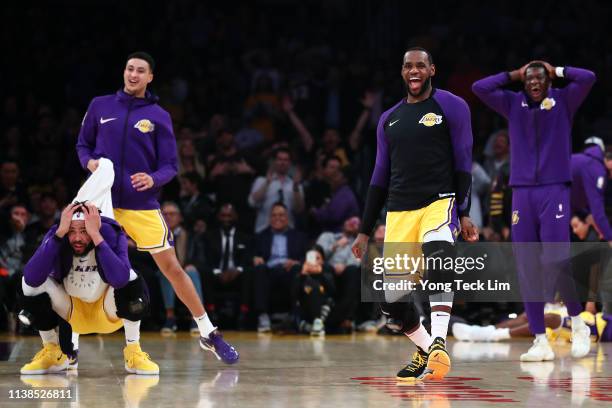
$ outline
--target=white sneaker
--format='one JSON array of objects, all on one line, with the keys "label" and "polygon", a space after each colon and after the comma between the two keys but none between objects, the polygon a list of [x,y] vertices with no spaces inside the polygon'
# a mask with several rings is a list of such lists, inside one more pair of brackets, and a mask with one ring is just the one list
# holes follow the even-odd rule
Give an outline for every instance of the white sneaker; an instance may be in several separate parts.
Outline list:
[{"label": "white sneaker", "polygon": [[496,330],[495,326],[491,325],[482,327],[478,326],[472,327],[471,336],[471,340],[477,342],[483,342],[496,341],[494,334]]},{"label": "white sneaker", "polygon": [[527,362],[535,362],[548,361],[553,360],[555,356],[553,351],[545,336],[536,337],[531,348],[525,353],[520,356],[520,361]]},{"label": "white sneaker", "polygon": [[586,325],[582,319],[580,319],[578,324],[572,324],[571,353],[572,357],[576,358],[580,358],[586,356],[590,351],[590,328]]},{"label": "white sneaker", "polygon": [[269,315],[267,313],[263,313],[258,316],[258,332],[261,333],[267,333],[271,332],[271,323]]},{"label": "white sneaker", "polygon": [[452,331],[453,335],[457,340],[462,341],[469,341],[471,340],[471,336],[472,326],[462,323],[453,323],[452,326]]},{"label": "white sneaker", "polygon": [[311,336],[324,336],[325,334],[325,330],[324,325],[322,319],[318,318],[313,319],[312,327],[310,333]]}]

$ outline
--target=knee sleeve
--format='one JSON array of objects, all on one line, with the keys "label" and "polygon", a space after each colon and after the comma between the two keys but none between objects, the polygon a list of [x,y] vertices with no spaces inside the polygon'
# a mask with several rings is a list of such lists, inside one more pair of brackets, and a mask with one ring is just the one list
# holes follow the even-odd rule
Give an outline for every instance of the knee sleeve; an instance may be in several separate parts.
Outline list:
[{"label": "knee sleeve", "polygon": [[136,280],[130,281],[125,287],[114,290],[115,303],[117,308],[117,315],[118,317],[132,321],[137,321],[141,320],[148,315],[150,302],[148,290],[146,285],[141,275]]},{"label": "knee sleeve", "polygon": [[21,296],[21,303],[24,311],[29,317],[31,326],[40,331],[45,331],[54,329],[58,325],[60,318],[58,314],[52,309],[51,299],[47,293],[43,293],[35,296]]},{"label": "knee sleeve", "polygon": [[413,302],[398,302],[394,303],[381,303],[380,305],[382,313],[387,316],[387,321],[386,326],[391,330],[395,332],[404,332],[412,330],[419,325],[420,321],[418,312],[417,312]]},{"label": "knee sleeve", "polygon": [[[452,283],[454,279],[454,261],[456,257],[456,247],[452,243],[444,241],[431,241],[423,244],[422,249],[426,264],[426,279],[434,283],[441,283],[445,284]],[[429,294],[435,294],[444,292],[441,287],[429,291]]]}]

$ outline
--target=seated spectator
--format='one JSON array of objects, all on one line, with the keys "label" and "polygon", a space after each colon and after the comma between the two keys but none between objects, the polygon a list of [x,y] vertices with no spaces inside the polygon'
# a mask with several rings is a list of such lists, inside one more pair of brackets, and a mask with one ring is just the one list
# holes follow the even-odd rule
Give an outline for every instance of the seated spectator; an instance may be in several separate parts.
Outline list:
[{"label": "seated spectator", "polygon": [[206,260],[204,294],[207,312],[212,316],[216,315],[220,293],[234,292],[240,295],[240,315],[238,321],[238,327],[242,328],[244,326],[250,300],[250,284],[247,275],[250,270],[252,259],[251,236],[237,229],[238,214],[232,204],[226,203],[221,206],[217,214],[218,227],[207,232],[205,240],[207,253]]},{"label": "seated spectator", "polygon": [[179,169],[178,173],[182,174],[194,172],[201,178],[204,178],[206,170],[204,164],[200,160],[199,156],[195,148],[193,140],[190,138],[183,138],[178,144]]},{"label": "seated spectator", "polygon": [[[197,293],[202,297],[202,287],[200,275],[200,271],[203,271],[205,266],[205,250],[202,237],[187,230],[182,224],[182,216],[179,208],[174,202],[165,202],[162,206],[161,210],[168,227],[172,232],[174,237],[174,244],[178,260],[181,266],[185,271],[193,283]],[[162,273],[158,271],[163,300],[166,312],[166,320],[161,331],[163,335],[168,335],[174,333],[177,329],[175,311],[175,306],[176,296],[171,284],[168,280]],[[190,333],[195,336],[199,336],[199,330],[194,319],[190,319]]]},{"label": "seated spectator", "polygon": [[293,303],[295,307],[295,316],[298,323],[298,330],[303,333],[309,333],[312,335],[325,335],[325,322],[333,305],[334,283],[334,275],[332,267],[325,263],[325,258],[323,249],[316,244],[306,255],[306,259],[302,266],[300,274],[294,278],[292,293]]},{"label": "seated spectator", "polygon": [[187,172],[179,176],[181,188],[179,205],[185,223],[197,231],[203,232],[206,226],[211,220],[213,213],[213,205],[207,197],[199,191],[202,180],[196,172]]},{"label": "seated spectator", "polygon": [[360,211],[357,200],[353,192],[347,183],[347,177],[344,171],[338,170],[328,175],[328,181],[332,194],[330,200],[320,208],[311,210],[311,213],[322,230],[326,231],[339,232],[342,228],[344,221],[353,216],[358,216]]},{"label": "seated spectator", "polygon": [[274,307],[283,311],[289,311],[291,302],[290,289],[295,276],[300,273],[300,265],[303,260],[306,250],[306,239],[303,233],[289,227],[289,221],[287,209],[284,204],[278,203],[271,207],[269,227],[260,233],[256,235],[255,254],[253,261],[255,267],[253,275],[254,299],[254,309],[258,316],[258,332],[269,332],[271,328],[269,313]]},{"label": "seated spectator", "polygon": [[290,227],[294,227],[294,213],[300,213],[304,208],[304,194],[303,189],[300,184],[300,179],[294,179],[288,174],[291,167],[291,158],[290,151],[285,148],[278,148],[274,154],[274,159],[269,168],[266,177],[259,176],[252,185],[248,201],[251,206],[256,209],[256,215],[255,232],[258,233],[264,230],[268,225],[270,210],[273,204],[277,202],[283,203],[288,208],[289,223]]},{"label": "seated spectator", "polygon": [[[23,204],[15,204],[10,211],[10,217],[8,221],[8,229],[0,234],[0,305],[0,310],[5,310],[9,312],[7,316],[7,325],[11,332],[14,330],[14,325],[15,321],[14,317],[16,297],[21,280],[24,263],[23,250],[25,246],[25,236],[24,231],[29,219],[29,213]],[[1,309],[3,304],[6,309]]]},{"label": "seated spectator", "polygon": [[58,203],[54,195],[50,193],[42,193],[40,200],[39,210],[34,214],[33,218],[37,218],[37,220],[28,225],[25,230],[26,244],[24,251],[24,262],[27,262],[41,244],[42,240],[48,231],[59,219]]},{"label": "seated spectator", "polygon": [[8,160],[0,164],[0,216],[7,216],[9,211],[12,206],[18,203],[27,203],[28,198],[25,189],[19,181],[20,172],[19,167],[16,161]]},{"label": "seated spectator", "polygon": [[360,270],[360,262],[352,253],[351,246],[359,232],[361,220],[355,216],[348,219],[344,222],[342,232],[323,232],[317,240],[317,244],[323,249],[325,257],[333,272],[334,283],[336,288],[335,307],[326,322],[326,329],[331,330],[338,330],[344,332],[351,332],[356,318],[356,312],[360,302],[360,285],[361,281]]}]

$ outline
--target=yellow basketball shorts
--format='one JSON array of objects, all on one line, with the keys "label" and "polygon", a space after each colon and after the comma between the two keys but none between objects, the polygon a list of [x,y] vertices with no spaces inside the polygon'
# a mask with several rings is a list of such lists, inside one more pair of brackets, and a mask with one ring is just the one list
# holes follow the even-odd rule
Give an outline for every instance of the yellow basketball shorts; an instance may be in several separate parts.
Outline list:
[{"label": "yellow basketball shorts", "polygon": [[387,211],[383,258],[402,259],[406,256],[411,259],[398,266],[397,262],[391,266],[385,267],[385,278],[397,278],[417,281],[423,276],[424,268],[422,257],[422,243],[429,241],[440,241],[454,242],[458,234],[458,221],[454,196],[435,201],[427,206],[416,210],[400,211]]},{"label": "yellow basketball shorts", "polygon": [[114,209],[115,220],[123,227],[127,235],[136,242],[138,250],[149,252],[153,254],[169,249],[173,246],[173,238],[172,233],[167,226],[165,221],[159,209],[153,210],[142,210]]},{"label": "yellow basketball shorts", "polygon": [[107,315],[104,309],[104,299],[109,288],[103,294],[95,303],[88,303],[78,298],[71,296],[71,309],[68,321],[72,327],[73,331],[80,334],[84,334],[97,333],[102,334],[111,333],[116,331],[124,325],[121,319],[113,321]]}]

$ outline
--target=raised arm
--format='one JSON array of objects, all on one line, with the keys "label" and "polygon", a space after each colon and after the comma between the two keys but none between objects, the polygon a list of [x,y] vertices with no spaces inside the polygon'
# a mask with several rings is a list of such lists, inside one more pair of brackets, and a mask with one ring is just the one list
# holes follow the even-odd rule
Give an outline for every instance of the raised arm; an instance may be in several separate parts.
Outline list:
[{"label": "raised arm", "polygon": [[362,138],[363,134],[363,129],[369,118],[374,104],[376,100],[376,94],[370,91],[366,91],[361,101],[363,109],[356,123],[354,128],[351,133],[349,139],[349,145],[352,151],[357,151],[361,143]]},{"label": "raised arm", "polygon": [[313,148],[314,144],[314,139],[309,131],[303,123],[300,118],[295,112],[293,103],[289,97],[284,97],[282,101],[282,108],[287,114],[292,124],[298,133],[303,146],[306,152],[311,152]]},{"label": "raised arm", "polygon": [[572,114],[575,114],[579,107],[586,98],[596,80],[596,76],[594,72],[585,69],[570,67],[557,67],[554,72],[556,76],[565,78],[570,82],[563,90],[563,94],[566,95],[565,99],[569,109]]},{"label": "raised arm", "polygon": [[477,97],[486,105],[501,115],[507,118],[509,113],[511,92],[502,88],[515,80],[519,80],[520,78],[519,70],[515,70],[510,73],[504,72],[495,75],[489,76],[475,82],[472,86],[472,90]]}]

